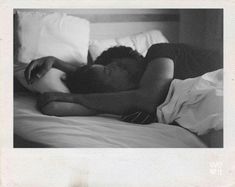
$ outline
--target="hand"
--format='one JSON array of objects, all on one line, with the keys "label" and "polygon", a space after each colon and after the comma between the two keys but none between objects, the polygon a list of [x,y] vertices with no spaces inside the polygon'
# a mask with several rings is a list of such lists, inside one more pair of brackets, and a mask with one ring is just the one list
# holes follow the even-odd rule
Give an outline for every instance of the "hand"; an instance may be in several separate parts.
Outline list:
[{"label": "hand", "polygon": [[51,102],[56,101],[64,101],[65,95],[66,95],[65,93],[55,92],[46,92],[42,94],[38,97],[37,104],[37,106],[40,110],[46,105]]},{"label": "hand", "polygon": [[122,116],[121,119],[123,121],[131,123],[142,124],[149,124],[155,122],[156,122],[156,114],[152,113],[152,114],[142,111],[138,111],[136,112],[132,112]]},{"label": "hand", "polygon": [[28,84],[31,84],[42,77],[52,68],[56,58],[54,57],[44,57],[31,61],[30,63],[25,70],[24,74],[25,76],[25,78]]}]

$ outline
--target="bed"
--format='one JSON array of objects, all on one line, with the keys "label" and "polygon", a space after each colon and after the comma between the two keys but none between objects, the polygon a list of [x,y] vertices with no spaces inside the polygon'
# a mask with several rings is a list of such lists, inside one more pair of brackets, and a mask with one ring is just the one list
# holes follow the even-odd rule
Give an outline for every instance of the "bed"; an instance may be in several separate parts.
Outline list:
[{"label": "bed", "polygon": [[[119,116],[109,115],[104,115],[84,117],[79,116],[69,117],[46,116],[39,112],[36,107],[36,95],[26,91],[15,89],[14,98],[14,147],[45,147],[68,148],[174,148],[183,148],[187,147],[194,148],[203,148],[207,146],[200,138],[189,131],[178,126],[172,125],[168,125],[161,123],[154,123],[147,125],[130,124],[119,120]],[[168,10],[158,12],[157,10],[105,10],[72,10],[59,10],[60,12],[73,14],[73,16],[85,18],[91,22],[90,27],[90,38],[93,42],[93,54],[88,53],[88,63],[93,63],[89,59],[99,55],[94,52],[94,48],[105,44],[96,42],[100,40],[109,40],[113,38],[124,38],[130,35],[141,33],[151,30],[162,30],[158,34],[164,33],[166,37],[158,42],[177,42],[178,38],[178,28],[179,16],[176,10]],[[45,14],[58,10],[29,10],[19,10],[26,13],[36,11]],[[19,55],[15,47],[15,57]],[[147,52],[141,49],[143,54]],[[15,37],[15,45],[17,42]],[[25,56],[21,54],[23,59]],[[172,30],[176,31],[174,34]],[[116,40],[117,42],[123,40]]]},{"label": "bed", "polygon": [[40,113],[35,107],[36,101],[35,96],[25,93],[19,93],[15,95],[14,108],[14,132],[19,136],[31,141],[40,143],[49,147],[76,147],[91,148],[98,147],[107,148],[105,147],[113,148],[120,147],[125,148],[136,147],[134,148],[155,147],[205,147],[205,145],[194,135],[188,131],[180,127],[157,123],[155,123],[148,125],[142,125],[126,123],[119,120],[118,116],[114,116],[108,115],[104,116],[80,117],[63,117],[47,116]]}]

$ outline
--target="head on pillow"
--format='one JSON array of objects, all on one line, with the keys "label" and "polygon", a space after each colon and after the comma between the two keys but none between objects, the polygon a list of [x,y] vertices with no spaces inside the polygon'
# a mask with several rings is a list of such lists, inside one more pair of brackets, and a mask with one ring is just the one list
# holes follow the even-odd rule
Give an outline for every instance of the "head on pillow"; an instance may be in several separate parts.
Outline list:
[{"label": "head on pillow", "polygon": [[120,46],[118,47],[114,47],[109,49],[101,54],[97,59],[93,65],[87,65],[80,68],[74,73],[67,75],[66,82],[65,82],[68,87],[72,93],[97,93],[114,92],[128,90],[137,88],[140,80],[145,69],[145,63],[143,62],[144,58],[137,52],[128,47]]}]

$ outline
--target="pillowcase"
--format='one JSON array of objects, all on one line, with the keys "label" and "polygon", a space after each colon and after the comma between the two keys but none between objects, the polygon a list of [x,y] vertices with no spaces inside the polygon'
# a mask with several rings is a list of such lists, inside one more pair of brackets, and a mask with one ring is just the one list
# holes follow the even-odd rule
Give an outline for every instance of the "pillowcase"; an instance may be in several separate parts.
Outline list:
[{"label": "pillowcase", "polygon": [[89,43],[89,36],[90,28],[89,21],[78,17],[70,16],[64,13],[50,13],[52,14],[37,12],[23,12],[17,11],[18,28],[17,33],[20,45],[18,51],[18,61],[28,63],[32,60],[45,56],[54,56],[64,61],[72,63],[86,63]]},{"label": "pillowcase", "polygon": [[134,50],[138,51],[141,55],[145,56],[150,46],[156,43],[168,43],[168,41],[164,35],[158,30],[153,30],[145,32],[125,37],[119,38],[100,40],[94,40],[90,42],[89,46],[89,50],[93,61],[104,51],[111,47],[123,45],[124,46],[130,47]]},{"label": "pillowcase", "polygon": [[[17,61],[19,62],[30,63],[34,59],[40,58],[46,56],[54,56],[66,62],[75,64],[80,63],[87,63],[87,58],[89,42],[89,36],[90,28],[89,21],[78,17],[70,16],[64,13],[52,13],[30,12],[25,12],[17,11],[17,36],[16,40],[20,44],[17,50]],[[20,70],[15,72],[15,76],[24,87],[31,91],[43,93],[44,92],[69,92],[68,88],[64,84],[61,80],[61,78],[64,74],[63,72],[55,69],[51,69],[45,76],[31,85],[28,85],[25,79],[24,74],[24,68]]]}]

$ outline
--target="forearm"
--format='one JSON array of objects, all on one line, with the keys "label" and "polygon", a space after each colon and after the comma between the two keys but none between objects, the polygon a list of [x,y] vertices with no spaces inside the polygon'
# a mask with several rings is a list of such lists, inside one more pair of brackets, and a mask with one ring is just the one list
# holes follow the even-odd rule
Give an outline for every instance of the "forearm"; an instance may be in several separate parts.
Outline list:
[{"label": "forearm", "polygon": [[173,80],[171,79],[162,79],[164,80],[159,79],[159,80],[154,82],[157,83],[151,87],[142,88],[137,91],[139,96],[137,97],[142,98],[143,101],[141,102],[140,110],[150,113],[153,113],[159,105],[163,103],[167,95],[171,81]]},{"label": "forearm", "polygon": [[137,98],[137,94],[136,90],[132,90],[134,91],[129,91],[113,93],[93,94],[65,94],[64,101],[74,103],[78,103],[92,110],[94,110],[100,113],[106,113],[122,115],[123,114],[134,107],[134,108],[138,108],[138,103],[136,99]]},{"label": "forearm", "polygon": [[68,74],[75,72],[79,67],[83,66],[83,64],[81,63],[77,63],[77,65],[67,63],[55,57],[51,56],[46,56],[48,57],[43,57],[38,59],[32,60],[28,66],[26,68],[24,72],[25,76],[25,78],[28,84],[31,84],[37,80],[41,78],[45,75],[52,69],[50,68],[55,68],[60,70]]},{"label": "forearm", "polygon": [[96,115],[97,113],[96,111],[92,110],[89,109],[79,104],[74,103],[58,102],[54,101],[56,102],[51,102],[46,105],[43,107],[42,107],[40,111],[44,114],[46,115],[55,116],[87,116]]},{"label": "forearm", "polygon": [[72,73],[76,71],[78,67],[79,68],[83,66],[85,65],[82,63],[76,63],[76,65],[66,62],[63,61],[55,57],[51,57],[53,61],[53,68],[59,69],[60,70],[66,73]]},{"label": "forearm", "polygon": [[[173,77],[173,71],[174,67],[173,62],[168,59],[158,59],[149,64],[146,70],[140,83],[140,87],[136,90],[132,90],[120,92],[110,93],[84,94],[55,93],[50,93],[41,98],[41,101],[39,101],[39,106],[42,102],[41,106],[48,103],[44,100],[50,100],[51,95],[54,95],[53,98],[54,101],[61,101],[80,104],[88,108],[96,111],[102,113],[107,113],[123,115],[131,110],[142,110],[150,113],[154,112],[156,107],[163,102],[167,94],[169,87],[171,81]],[[49,99],[46,99],[48,95]]]},{"label": "forearm", "polygon": [[74,95],[72,102],[76,102],[95,110],[103,112],[118,114],[124,114],[132,110],[141,110],[146,112],[153,113],[158,105],[164,102],[166,96],[171,82],[173,78],[174,69],[174,65],[173,61],[167,58],[159,58],[152,61],[148,65],[140,82],[139,88],[135,90],[114,93],[100,94],[76,95]]},{"label": "forearm", "polygon": [[174,65],[173,61],[167,58],[159,58],[152,60],[149,64],[140,82],[140,87],[138,92],[145,101],[144,106],[145,104],[146,111],[152,112],[154,106],[154,108],[159,105],[164,101],[169,89],[170,84],[173,79],[174,69]]},{"label": "forearm", "polygon": [[69,94],[65,99],[67,102],[78,103],[83,105],[90,109],[97,111],[101,113],[108,113],[122,115],[127,113],[131,111],[136,111],[138,110],[153,113],[158,105],[160,105],[164,100],[167,94],[171,79],[165,81],[160,80],[156,83],[155,88],[153,87],[141,88],[136,90],[113,93],[93,94],[86,94],[82,95],[78,94]]}]

